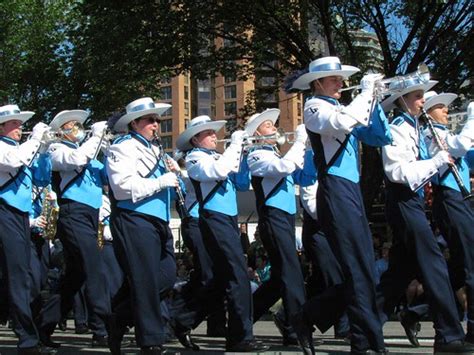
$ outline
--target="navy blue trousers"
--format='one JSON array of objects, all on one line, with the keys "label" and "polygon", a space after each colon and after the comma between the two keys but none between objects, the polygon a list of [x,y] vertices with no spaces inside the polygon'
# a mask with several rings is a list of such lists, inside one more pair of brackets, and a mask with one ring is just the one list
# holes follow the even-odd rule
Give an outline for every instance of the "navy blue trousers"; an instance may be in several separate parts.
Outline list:
[{"label": "navy blue trousers", "polygon": [[[322,231],[319,222],[315,220],[303,209],[302,242],[307,259],[311,262],[312,268],[312,276],[308,286],[308,294],[315,295],[320,293],[333,286],[341,284],[344,282],[343,272],[332,251],[326,237]],[[350,331],[349,321],[346,311],[337,322],[334,326],[335,336],[346,336]]]},{"label": "navy blue trousers", "polygon": [[255,323],[281,296],[285,311],[286,319],[290,319],[290,316],[300,311],[302,306],[306,302],[304,280],[300,263],[297,254],[295,240],[295,215],[290,214],[280,209],[267,206],[263,206],[260,212],[258,225],[261,241],[268,255],[271,266],[271,275],[269,281],[263,282],[253,295],[253,304],[254,308],[253,317]]},{"label": "navy blue trousers", "polygon": [[29,217],[27,212],[20,211],[0,201],[0,258],[3,276],[6,280],[8,293],[9,305],[9,312],[13,322],[13,330],[19,339],[18,344],[18,348],[32,347],[38,345],[38,334],[33,321],[32,312],[30,305],[32,293],[32,278],[30,274],[30,259],[31,255]]},{"label": "navy blue trousers", "polygon": [[[114,299],[113,313],[119,325],[134,323],[136,342],[139,347],[144,347],[163,344],[166,340],[165,324],[160,304],[161,300],[160,294],[172,289],[176,279],[176,268],[172,234],[167,222],[155,217],[147,215],[134,211],[117,208],[112,211],[111,220],[111,230],[114,237],[113,246],[119,264],[126,278],[127,285],[123,285]],[[126,306],[131,304],[131,308]]]},{"label": "navy blue trousers", "polygon": [[74,297],[73,306],[74,318],[75,328],[82,325],[89,326],[89,317],[87,305],[85,296],[84,291],[84,285],[76,294]]},{"label": "navy blue trousers", "polygon": [[468,309],[467,314],[468,321],[467,326],[468,335],[474,336],[474,214],[471,206],[469,200],[463,200],[462,194],[455,190],[442,186],[437,186],[433,185],[433,216],[442,234],[445,238],[449,248],[450,254],[450,259],[448,263],[448,268],[454,291],[464,286],[466,287]]},{"label": "navy blue trousers", "polygon": [[[41,313],[41,317],[39,322],[42,332],[49,334],[53,332],[57,323],[69,313],[73,306],[74,297],[84,284],[85,288],[86,303],[90,306],[92,312],[104,319],[111,313],[110,300],[110,294],[105,272],[105,268],[102,256],[97,247],[98,210],[84,204],[70,200],[63,200],[60,204],[60,209],[57,227],[57,232],[64,248],[64,258],[66,266],[66,271],[60,281],[59,294],[50,298]],[[58,296],[60,300],[59,310],[56,305]],[[104,333],[104,328],[99,331]]]},{"label": "navy blue trousers", "polygon": [[465,338],[458,317],[454,295],[451,286],[446,262],[442,254],[425,213],[423,198],[411,191],[409,187],[388,182],[386,192],[386,210],[387,220],[393,232],[392,246],[390,252],[388,269],[382,276],[378,289],[380,313],[382,321],[386,321],[403,296],[410,281],[418,277],[423,284],[427,300],[432,311],[435,331],[435,342],[445,343]]},{"label": "navy blue trousers", "polygon": [[319,178],[319,184],[317,195],[318,220],[330,246],[343,272],[344,282],[329,288],[322,293],[308,301],[304,308],[304,315],[323,332],[337,322],[346,307],[351,329],[351,349],[355,352],[371,349],[376,350],[384,348],[382,326],[377,311],[376,304],[374,258],[371,234],[366,217],[359,185],[343,178],[329,175]]},{"label": "navy blue trousers", "polygon": [[32,297],[31,305],[33,317],[34,319],[40,312],[44,303],[41,291],[44,290],[48,282],[48,273],[50,262],[49,242],[45,240],[38,233],[32,233],[30,245],[31,249],[30,265],[30,269],[32,281],[31,297]]},{"label": "navy blue trousers", "polygon": [[172,317],[174,320],[174,326],[177,331],[187,331],[195,328],[220,305],[223,305],[225,294],[222,288],[217,288],[214,278],[214,264],[211,256],[206,249],[202,235],[199,226],[199,218],[189,218],[182,221],[181,228],[184,244],[193,253],[193,261],[194,269],[189,282],[178,292],[174,296],[171,307]]},{"label": "navy blue trousers", "polygon": [[228,329],[227,346],[231,346],[239,342],[253,339],[252,320],[252,298],[247,270],[246,262],[240,241],[240,234],[236,216],[230,216],[213,211],[207,210],[203,210],[199,220],[199,224],[205,246],[209,254],[213,259],[213,271],[215,286],[216,288],[226,292],[227,303],[229,316],[228,325]]}]

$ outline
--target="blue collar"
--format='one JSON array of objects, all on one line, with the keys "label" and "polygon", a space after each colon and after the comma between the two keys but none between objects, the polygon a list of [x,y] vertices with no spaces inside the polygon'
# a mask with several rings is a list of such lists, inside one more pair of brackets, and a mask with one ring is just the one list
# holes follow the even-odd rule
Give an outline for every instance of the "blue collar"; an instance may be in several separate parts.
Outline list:
[{"label": "blue collar", "polygon": [[412,126],[412,127],[416,129],[418,128],[418,124],[416,119],[411,116],[407,113],[402,111],[400,111],[400,115],[404,120],[406,122]]},{"label": "blue collar", "polygon": [[436,128],[443,130],[448,130],[448,128],[444,125],[439,123],[435,123],[432,125]]},{"label": "blue collar", "polygon": [[322,99],[323,100],[331,104],[336,106],[340,104],[339,103],[338,100],[328,96],[320,95],[315,95],[314,98]]},{"label": "blue collar", "polygon": [[210,155],[216,154],[218,152],[215,150],[213,150],[205,148],[196,147],[191,150],[193,151],[201,151],[206,153]]},{"label": "blue collar", "polygon": [[151,146],[151,142],[149,141],[144,137],[140,134],[134,131],[131,131],[130,134],[131,136],[148,148],[152,147]]},{"label": "blue collar", "polygon": [[0,136],[0,140],[10,145],[14,146],[18,145],[18,142],[15,140],[9,137],[5,136]]},{"label": "blue collar", "polygon": [[78,144],[75,143],[70,141],[65,140],[61,140],[63,141],[59,142],[71,148],[76,149],[78,148]]}]

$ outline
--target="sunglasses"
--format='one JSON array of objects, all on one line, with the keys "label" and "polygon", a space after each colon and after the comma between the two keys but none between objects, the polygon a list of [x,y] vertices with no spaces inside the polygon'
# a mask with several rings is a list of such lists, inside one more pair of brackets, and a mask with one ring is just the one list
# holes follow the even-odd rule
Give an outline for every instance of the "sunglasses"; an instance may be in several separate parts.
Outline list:
[{"label": "sunglasses", "polygon": [[149,123],[156,123],[154,122],[158,123],[160,122],[160,118],[157,116],[146,116],[139,119],[142,120],[143,120]]}]

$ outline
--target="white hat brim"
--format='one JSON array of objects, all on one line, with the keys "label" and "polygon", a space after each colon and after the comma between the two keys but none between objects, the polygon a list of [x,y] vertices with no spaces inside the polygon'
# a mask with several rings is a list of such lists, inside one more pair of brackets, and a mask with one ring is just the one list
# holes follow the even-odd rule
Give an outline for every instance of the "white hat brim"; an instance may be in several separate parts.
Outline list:
[{"label": "white hat brim", "polygon": [[395,101],[402,96],[411,92],[419,90],[423,90],[425,92],[429,90],[435,85],[439,82],[437,81],[431,80],[427,83],[414,85],[404,89],[391,95],[383,101],[382,100],[381,105],[384,111],[387,112],[395,108]]},{"label": "white hat brim", "polygon": [[219,120],[217,121],[213,121],[199,125],[187,128],[185,131],[180,134],[176,142],[176,147],[181,151],[185,152],[193,148],[193,146],[190,141],[192,137],[201,132],[207,130],[212,130],[216,132],[223,128],[226,123],[226,120]]},{"label": "white hat brim", "polygon": [[138,118],[144,116],[151,114],[156,114],[160,115],[169,109],[172,105],[163,103],[156,103],[154,108],[147,109],[128,113],[122,116],[114,125],[113,129],[118,132],[124,132],[128,130],[127,126],[129,123]]},{"label": "white hat brim", "polygon": [[268,109],[263,112],[257,116],[250,122],[246,125],[245,130],[249,135],[250,136],[252,136],[261,124],[266,121],[270,120],[274,125],[277,120],[280,114],[280,110],[278,109]]},{"label": "white hat brim", "polygon": [[24,123],[30,119],[35,113],[30,111],[22,111],[22,112],[15,114],[4,116],[0,116],[0,124],[2,124],[8,121],[15,120],[19,120],[23,123]]},{"label": "white hat brim", "polygon": [[427,111],[433,107],[439,104],[442,104],[447,107],[458,97],[458,95],[451,93],[442,93],[432,97],[425,101],[424,108]]},{"label": "white hat brim", "polygon": [[53,130],[57,130],[61,127],[66,123],[73,120],[83,124],[89,115],[90,114],[86,111],[82,110],[64,110],[66,111],[62,111],[56,115],[50,123],[49,125]]},{"label": "white hat brim", "polygon": [[295,80],[292,87],[293,89],[304,90],[310,90],[310,83],[315,80],[326,77],[331,76],[340,76],[346,79],[356,73],[360,71],[360,69],[356,67],[347,65],[342,65],[340,70],[333,70],[313,72],[309,72],[302,75]]}]

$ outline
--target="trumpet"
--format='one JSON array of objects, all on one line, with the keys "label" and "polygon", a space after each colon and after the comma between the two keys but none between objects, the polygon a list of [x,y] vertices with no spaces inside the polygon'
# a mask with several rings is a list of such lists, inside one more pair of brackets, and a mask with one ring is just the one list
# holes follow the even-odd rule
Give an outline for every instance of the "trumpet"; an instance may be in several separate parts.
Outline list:
[{"label": "trumpet", "polygon": [[[249,146],[261,144],[265,143],[265,141],[270,140],[274,140],[277,144],[282,145],[286,143],[291,144],[295,143],[295,132],[293,131],[289,132],[285,132],[282,128],[278,128],[274,134],[266,135],[258,135],[246,137],[244,140],[244,146]],[[231,141],[230,137],[225,139],[218,139],[216,143],[223,143],[227,146]]]},{"label": "trumpet", "polygon": [[[430,72],[428,66],[424,63],[420,63],[418,66],[416,71],[405,75],[395,76],[395,77],[383,79],[376,82],[375,91],[376,89],[375,96],[383,96],[393,94],[401,91],[409,86],[413,84],[413,81],[417,81],[425,84],[429,82],[430,78]],[[356,96],[360,88],[361,90],[361,85],[355,85],[349,87],[340,89],[339,92],[343,92],[345,91],[352,90],[352,97]]]}]

